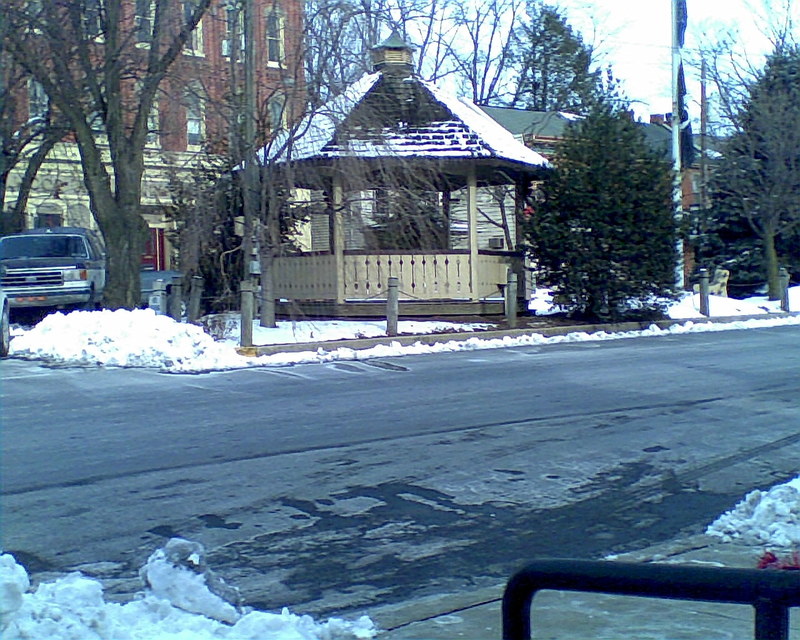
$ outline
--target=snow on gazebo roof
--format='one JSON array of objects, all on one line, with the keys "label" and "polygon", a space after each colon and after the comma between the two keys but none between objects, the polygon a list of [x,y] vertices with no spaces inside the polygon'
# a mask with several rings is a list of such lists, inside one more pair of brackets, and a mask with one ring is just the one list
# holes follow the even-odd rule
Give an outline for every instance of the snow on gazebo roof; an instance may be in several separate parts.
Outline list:
[{"label": "snow on gazebo roof", "polygon": [[348,116],[376,90],[385,74],[384,69],[365,75],[335,98],[316,111],[308,115],[291,131],[281,132],[273,142],[259,151],[259,163],[333,159],[421,158],[450,159],[496,159],[532,169],[549,166],[546,159],[520,142],[508,131],[469,100],[454,95],[413,75],[400,79],[392,77],[393,82],[414,84],[429,101],[439,104],[450,117],[422,123],[395,122],[367,131],[358,129],[339,135]]}]

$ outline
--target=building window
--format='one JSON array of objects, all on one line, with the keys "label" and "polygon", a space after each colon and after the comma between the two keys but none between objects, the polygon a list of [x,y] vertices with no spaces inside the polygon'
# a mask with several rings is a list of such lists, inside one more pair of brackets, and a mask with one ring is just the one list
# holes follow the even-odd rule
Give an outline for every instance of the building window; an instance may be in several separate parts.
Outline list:
[{"label": "building window", "polygon": [[93,38],[102,35],[103,31],[101,9],[101,5],[100,0],[85,0],[83,15],[84,23],[84,27],[86,35]]},{"label": "building window", "polygon": [[[194,30],[190,33],[185,46],[185,50],[193,55],[203,55],[203,23],[201,18]],[[184,25],[189,24],[197,9],[196,3],[192,1],[187,1],[182,3]]]},{"label": "building window", "polygon": [[49,99],[42,85],[35,80],[31,79],[28,84],[29,120],[45,120],[49,112]]},{"label": "building window", "polygon": [[134,27],[137,44],[149,44],[153,39],[154,5],[152,0],[136,0],[135,5]]},{"label": "building window", "polygon": [[93,133],[97,135],[101,135],[106,133],[104,119],[102,115],[99,111],[92,111],[88,116],[87,122],[88,122]]},{"label": "building window", "polygon": [[58,227],[63,226],[63,210],[59,203],[51,201],[40,204],[36,208],[36,214],[34,219],[35,227],[40,228]]},{"label": "building window", "polygon": [[147,134],[146,141],[148,145],[152,146],[157,145],[159,141],[160,123],[159,106],[157,101],[154,101],[149,112],[147,120]]},{"label": "building window", "polygon": [[228,57],[233,54],[232,43],[239,42],[238,53],[238,58],[242,59],[245,48],[244,13],[238,6],[228,6],[226,13],[226,37],[222,42],[222,55]]},{"label": "building window", "polygon": [[266,52],[268,65],[273,66],[280,66],[284,57],[284,19],[282,13],[276,9],[272,9],[267,13],[265,21]]},{"label": "building window", "polygon": [[45,228],[62,227],[62,215],[49,213],[38,213],[35,226],[38,228]]},{"label": "building window", "polygon": [[186,120],[187,146],[196,148],[202,145],[204,140],[204,127],[202,103],[200,96],[197,92],[191,92],[187,94],[185,101],[186,107]]}]

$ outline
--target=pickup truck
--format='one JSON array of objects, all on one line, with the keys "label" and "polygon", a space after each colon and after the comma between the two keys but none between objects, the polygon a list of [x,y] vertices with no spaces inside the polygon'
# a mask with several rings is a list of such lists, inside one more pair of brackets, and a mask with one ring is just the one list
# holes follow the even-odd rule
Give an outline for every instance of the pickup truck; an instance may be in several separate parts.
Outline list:
[{"label": "pickup truck", "polygon": [[0,238],[0,265],[2,273],[0,284],[7,297],[10,308],[43,307],[68,308],[95,308],[103,292],[106,278],[105,256],[99,235],[88,229],[73,227],[56,227],[28,230]]}]

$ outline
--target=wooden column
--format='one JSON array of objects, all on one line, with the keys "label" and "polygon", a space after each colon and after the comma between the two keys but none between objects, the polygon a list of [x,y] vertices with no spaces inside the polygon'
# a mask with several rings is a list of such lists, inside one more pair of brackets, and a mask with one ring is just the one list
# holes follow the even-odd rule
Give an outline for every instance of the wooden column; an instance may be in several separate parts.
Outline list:
[{"label": "wooden column", "polygon": [[344,201],[341,175],[336,171],[333,176],[332,185],[332,212],[331,239],[336,271],[336,299],[337,303],[345,303],[345,282],[344,249],[343,206]]},{"label": "wooden column", "polygon": [[470,300],[475,301],[479,300],[478,283],[478,243],[477,220],[477,183],[475,170],[474,166],[470,166],[467,177],[467,211],[468,233],[469,262],[470,274]]}]

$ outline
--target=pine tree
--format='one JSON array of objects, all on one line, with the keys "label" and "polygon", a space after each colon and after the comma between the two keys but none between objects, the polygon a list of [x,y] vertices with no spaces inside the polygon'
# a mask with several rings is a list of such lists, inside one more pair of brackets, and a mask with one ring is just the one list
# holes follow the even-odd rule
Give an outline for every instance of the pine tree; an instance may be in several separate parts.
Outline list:
[{"label": "pine tree", "polygon": [[600,101],[586,118],[574,124],[553,160],[556,169],[542,185],[540,199],[528,221],[526,231],[533,257],[557,298],[573,316],[615,321],[630,317],[650,317],[662,311],[665,300],[672,296],[676,265],[676,226],[673,215],[671,166],[668,161],[647,145],[641,125],[634,124],[626,112],[613,109],[607,101]]},{"label": "pine tree", "polygon": [[600,95],[602,85],[600,71],[594,67],[594,53],[592,48],[584,42],[580,34],[574,31],[559,8],[535,2],[528,2],[528,20],[515,29],[512,44],[513,58],[518,74],[517,88],[509,105],[539,111],[569,111],[581,113]]}]

